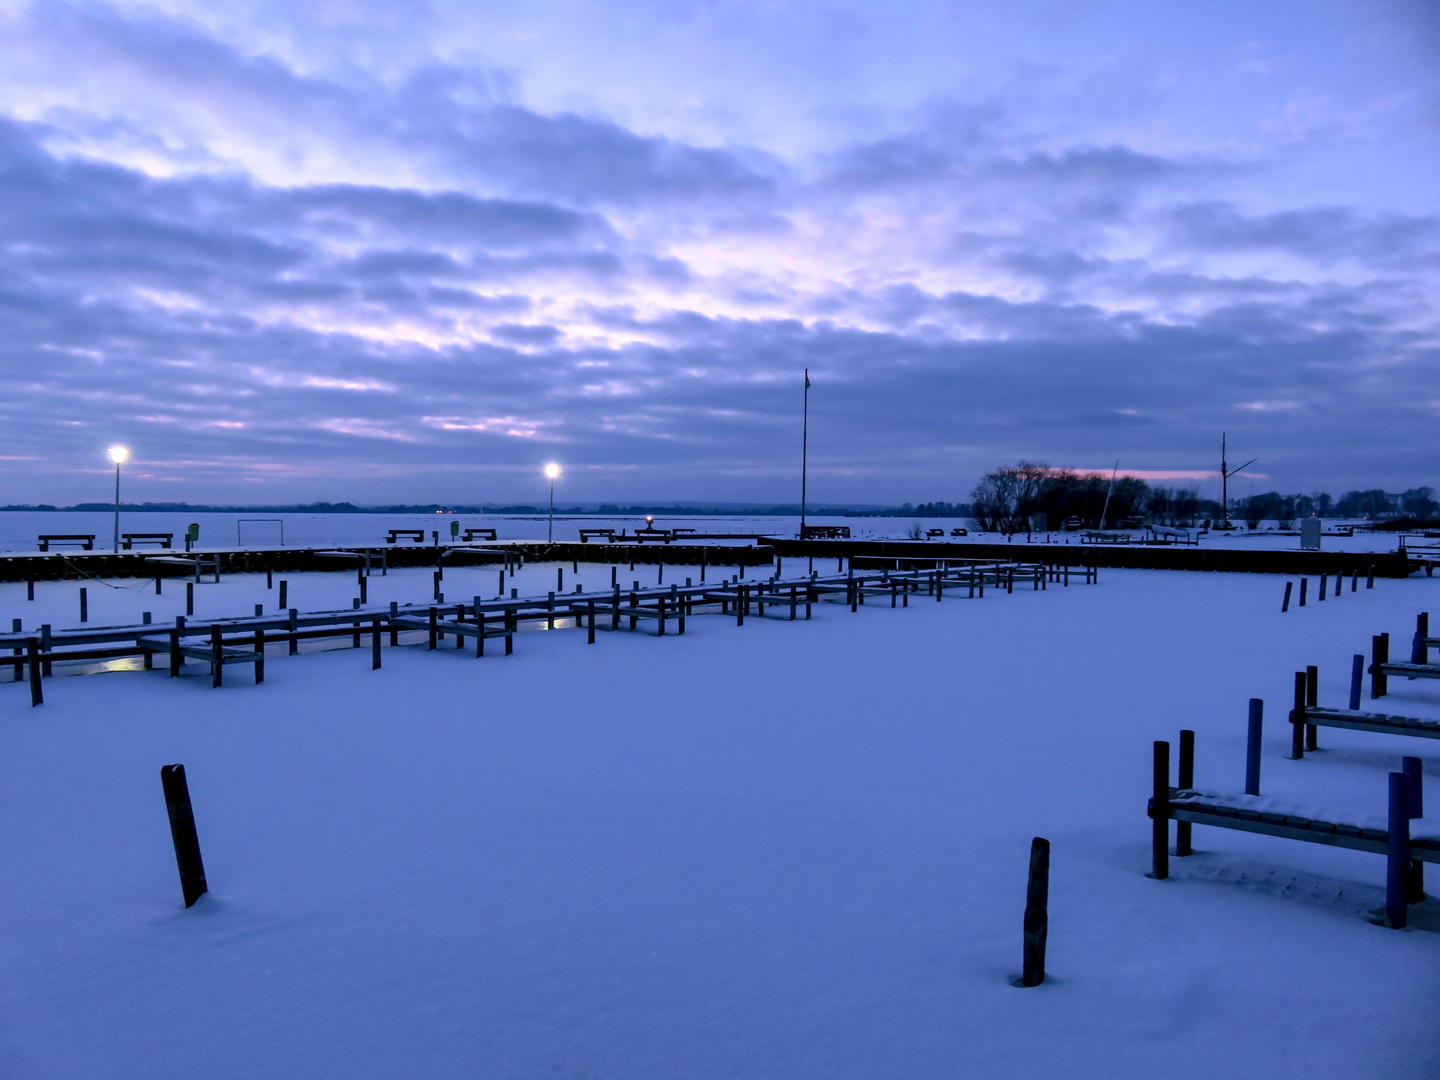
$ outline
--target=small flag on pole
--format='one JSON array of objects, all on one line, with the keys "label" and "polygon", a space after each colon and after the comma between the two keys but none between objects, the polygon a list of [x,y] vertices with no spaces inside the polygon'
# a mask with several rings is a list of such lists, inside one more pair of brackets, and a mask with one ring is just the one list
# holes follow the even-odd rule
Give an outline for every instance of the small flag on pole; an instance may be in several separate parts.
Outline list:
[{"label": "small flag on pole", "polygon": [[805,375],[805,390],[811,388],[811,383],[808,376],[808,368]]}]

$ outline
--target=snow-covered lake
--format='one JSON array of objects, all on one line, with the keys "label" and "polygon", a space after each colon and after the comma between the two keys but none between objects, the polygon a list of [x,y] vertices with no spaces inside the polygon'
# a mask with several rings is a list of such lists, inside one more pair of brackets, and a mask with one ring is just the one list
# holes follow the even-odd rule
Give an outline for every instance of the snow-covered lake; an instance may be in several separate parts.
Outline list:
[{"label": "snow-covered lake", "polygon": [[[1150,741],[1197,730],[1197,784],[1226,791],[1242,787],[1247,699],[1266,699],[1264,794],[1369,815],[1384,813],[1387,774],[1408,753],[1424,758],[1433,817],[1440,755],[1430,742],[1321,729],[1321,752],[1290,762],[1285,717],[1293,671],[1318,663],[1322,703],[1345,700],[1350,657],[1383,630],[1406,642],[1417,610],[1435,609],[1440,581],[1416,577],[1279,613],[1282,579],[1261,575],[1102,571],[1099,584],[908,607],[820,605],[810,623],[694,617],[683,637],[604,633],[593,647],[575,630],[525,634],[510,657],[400,646],[372,673],[367,648],[272,659],[260,688],[241,670],[219,691],[206,678],[127,672],[51,680],[43,707],[30,709],[24,684],[0,683],[0,1074],[34,1080],[85,1078],[692,1078],[1221,1077],[1423,1078],[1440,1072],[1436,1011],[1440,933],[1378,929],[1367,920],[1383,902],[1383,858],[1204,827],[1165,883],[1148,879]],[[186,764],[211,893],[184,911],[157,771],[172,761]],[[1029,840],[1053,841],[1049,981],[1038,989],[1016,989]],[[53,582],[27,604],[23,585],[0,585],[4,613],[57,617],[73,605],[76,582]],[[196,588],[203,614],[270,600],[261,574]],[[300,607],[345,605],[353,577],[317,573],[290,581]],[[184,600],[91,587],[95,622]],[[1440,717],[1436,683],[1393,681],[1387,711]],[[424,572],[371,578],[372,600],[425,595]],[[1440,904],[1412,907],[1412,923],[1440,927]],[[530,566],[540,592],[556,567]],[[453,569],[446,590],[470,590]]]}]

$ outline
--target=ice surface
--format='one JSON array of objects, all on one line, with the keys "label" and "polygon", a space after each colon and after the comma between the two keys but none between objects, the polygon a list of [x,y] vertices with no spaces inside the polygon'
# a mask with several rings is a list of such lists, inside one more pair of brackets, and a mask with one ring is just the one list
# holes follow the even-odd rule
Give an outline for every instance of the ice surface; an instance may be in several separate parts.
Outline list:
[{"label": "ice surface", "polygon": [[[53,680],[34,710],[22,685],[0,684],[0,1073],[20,1078],[781,1078],[1434,1077],[1440,1070],[1437,1004],[1440,934],[1372,927],[1368,913],[1383,903],[1384,860],[1369,854],[1197,826],[1195,857],[1173,860],[1170,881],[1148,880],[1151,740],[1197,730],[1196,784],[1216,791],[1242,788],[1247,698],[1266,698],[1265,797],[1383,816],[1387,775],[1406,753],[1423,757],[1434,802],[1440,752],[1430,741],[1320,729],[1321,751],[1290,762],[1285,718],[1295,669],[1320,665],[1322,704],[1345,701],[1350,658],[1381,630],[1404,636],[1437,596],[1434,580],[1377,581],[1375,589],[1279,614],[1282,579],[1258,575],[1102,571],[1100,585],[860,609],[822,603],[810,623],[694,617],[683,637],[604,633],[593,647],[574,629],[526,634],[511,657],[387,647],[383,671],[370,672],[368,648],[271,659],[264,686],[134,671]],[[1029,839],[1053,841],[1049,981],[1038,989],[1016,989]],[[183,910],[157,772],[185,763],[212,894]],[[240,613],[267,596],[261,574],[196,588],[205,614]],[[3,610],[58,622],[77,585],[47,583],[27,606],[22,585],[0,585]],[[354,588],[351,574],[290,575],[299,607],[341,606]],[[97,623],[184,601],[167,593],[91,591]],[[1393,680],[1385,711],[1440,716],[1436,684]],[[371,579],[372,598],[423,599],[424,572]],[[483,592],[447,570],[446,593]],[[555,567],[528,567],[540,592]]]}]

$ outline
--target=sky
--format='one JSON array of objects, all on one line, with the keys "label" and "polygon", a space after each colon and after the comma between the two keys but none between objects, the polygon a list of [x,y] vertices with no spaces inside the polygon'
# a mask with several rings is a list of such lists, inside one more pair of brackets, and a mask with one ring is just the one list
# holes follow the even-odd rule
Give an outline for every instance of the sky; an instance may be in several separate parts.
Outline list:
[{"label": "sky", "polygon": [[1217,494],[1220,437],[1228,432],[1232,464],[1258,458],[1230,493],[1440,486],[1440,7],[1422,0],[838,2],[245,0],[104,4],[0,0],[0,420],[0,503],[103,501],[114,493],[106,446],[126,444],[125,500],[212,502],[532,502],[546,497],[545,463],[561,464],[557,500],[799,501],[804,370],[810,370],[809,495],[812,502],[963,501],[984,471],[1020,460],[1126,472]]}]

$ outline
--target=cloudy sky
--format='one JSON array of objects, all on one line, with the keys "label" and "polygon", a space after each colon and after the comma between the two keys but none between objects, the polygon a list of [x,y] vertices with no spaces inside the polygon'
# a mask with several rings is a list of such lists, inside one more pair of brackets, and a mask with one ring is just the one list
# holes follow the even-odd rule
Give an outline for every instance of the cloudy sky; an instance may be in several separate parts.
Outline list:
[{"label": "cloudy sky", "polygon": [[1183,477],[1215,470],[1223,430],[1237,459],[1261,459],[1236,492],[1440,485],[1440,8],[1426,0],[1215,0],[1186,4],[1044,0],[690,2],[686,0],[244,0],[102,4],[0,0],[0,327],[3,503],[107,498],[106,445],[132,446],[128,498],[201,501],[506,501],[544,497],[543,463],[562,462],[564,499],[798,500],[802,370],[811,369],[811,497],[829,501],[963,500],[981,471],[1019,458]]}]

